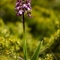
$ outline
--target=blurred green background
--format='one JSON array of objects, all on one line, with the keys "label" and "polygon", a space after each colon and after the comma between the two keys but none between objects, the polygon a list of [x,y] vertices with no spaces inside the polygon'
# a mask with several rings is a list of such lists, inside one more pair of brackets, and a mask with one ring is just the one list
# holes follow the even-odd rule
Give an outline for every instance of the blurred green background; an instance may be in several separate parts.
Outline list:
[{"label": "blurred green background", "polygon": [[[27,15],[25,15],[26,27],[26,35],[28,54],[28,59],[30,58],[37,46],[39,42],[40,40],[40,42],[43,41],[43,46],[42,44],[41,50],[39,55],[39,59],[37,60],[60,60],[60,0],[32,0],[31,4],[32,6],[32,18],[27,17]],[[23,59],[23,44],[22,46],[23,40],[22,42],[23,38],[22,40],[23,36],[23,29],[22,22],[20,17],[16,16],[15,8],[15,4],[16,0],[0,0],[0,60],[15,60],[16,58],[16,54],[17,56],[18,57],[22,57]],[[19,58],[17,59],[19,60]]]}]

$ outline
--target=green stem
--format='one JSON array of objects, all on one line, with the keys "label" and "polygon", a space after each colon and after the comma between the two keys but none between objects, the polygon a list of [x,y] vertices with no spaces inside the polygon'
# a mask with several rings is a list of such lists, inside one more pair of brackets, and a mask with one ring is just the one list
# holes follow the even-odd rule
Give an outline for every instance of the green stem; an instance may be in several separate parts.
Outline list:
[{"label": "green stem", "polygon": [[23,23],[23,50],[24,56],[24,60],[27,60],[27,55],[26,57],[27,53],[26,43],[26,39],[25,30],[25,23],[24,12],[22,17]]},{"label": "green stem", "polygon": [[22,17],[23,23],[23,32],[25,35],[25,23],[24,12]]}]

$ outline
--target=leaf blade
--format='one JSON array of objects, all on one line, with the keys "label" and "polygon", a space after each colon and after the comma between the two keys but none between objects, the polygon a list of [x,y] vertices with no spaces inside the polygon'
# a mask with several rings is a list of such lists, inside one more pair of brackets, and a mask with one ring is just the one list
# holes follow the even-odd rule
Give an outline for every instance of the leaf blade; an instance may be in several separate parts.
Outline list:
[{"label": "leaf blade", "polygon": [[31,59],[32,60],[37,60],[39,54],[40,48],[42,44],[42,42],[40,42],[33,54],[33,55]]}]

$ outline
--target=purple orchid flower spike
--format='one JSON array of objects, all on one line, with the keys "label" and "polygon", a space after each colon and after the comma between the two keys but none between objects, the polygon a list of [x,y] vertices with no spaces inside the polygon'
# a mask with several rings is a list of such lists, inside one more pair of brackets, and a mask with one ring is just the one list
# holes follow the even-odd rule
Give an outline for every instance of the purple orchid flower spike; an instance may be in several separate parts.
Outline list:
[{"label": "purple orchid flower spike", "polygon": [[27,55],[26,57],[27,53],[26,42],[26,40],[25,36],[26,38],[25,33],[25,20],[24,13],[27,13],[28,16],[31,17],[31,9],[32,11],[31,6],[31,0],[17,0],[15,9],[16,11],[17,16],[21,16],[21,18],[23,25],[23,42],[24,40],[23,45],[23,50],[24,56],[24,60],[27,60]]},{"label": "purple orchid flower spike", "polygon": [[22,16],[23,14],[23,13],[27,12],[27,14],[30,18],[31,16],[31,9],[32,11],[31,6],[31,0],[17,0],[15,9],[17,13],[17,16]]}]

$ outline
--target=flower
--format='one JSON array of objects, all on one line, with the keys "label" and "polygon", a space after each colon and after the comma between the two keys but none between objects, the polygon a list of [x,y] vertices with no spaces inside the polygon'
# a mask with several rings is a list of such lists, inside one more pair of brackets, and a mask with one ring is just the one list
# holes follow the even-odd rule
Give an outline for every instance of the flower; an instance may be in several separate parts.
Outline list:
[{"label": "flower", "polygon": [[31,0],[24,0],[26,1],[22,0],[17,0],[15,9],[17,13],[17,16],[21,16],[24,15],[22,14],[26,12],[29,17],[31,17]]}]

